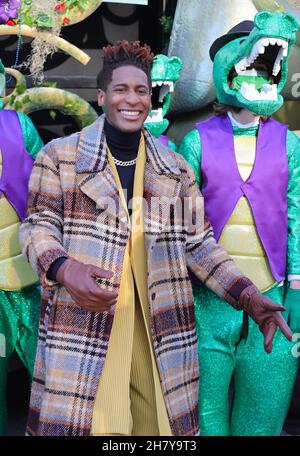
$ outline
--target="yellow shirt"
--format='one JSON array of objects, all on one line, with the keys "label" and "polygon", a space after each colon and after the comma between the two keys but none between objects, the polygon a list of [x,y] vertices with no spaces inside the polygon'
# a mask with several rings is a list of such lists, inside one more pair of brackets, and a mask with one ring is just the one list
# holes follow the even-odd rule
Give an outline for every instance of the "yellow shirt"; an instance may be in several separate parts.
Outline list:
[{"label": "yellow shirt", "polygon": [[[219,242],[226,250],[246,276],[250,278],[255,285],[263,292],[271,288],[276,282],[271,272],[267,257],[257,232],[251,208],[246,197],[241,197],[236,206],[228,221],[224,227],[220,237]],[[245,182],[250,175],[254,165],[256,149],[256,137],[252,136],[235,136],[234,141],[236,160],[241,177]]]},{"label": "yellow shirt", "polygon": [[144,170],[146,159],[144,139],[142,136],[139,148],[134,181],[132,216],[131,221],[128,212],[126,202],[116,168],[109,151],[109,162],[120,192],[120,197],[127,213],[128,221],[131,225],[131,236],[125,252],[123,268],[118,299],[104,367],[99,383],[94,406],[91,435],[115,434],[128,435],[166,435],[172,435],[160,383],[151,337],[147,282],[147,258],[144,239],[143,224],[142,200],[144,183]]}]

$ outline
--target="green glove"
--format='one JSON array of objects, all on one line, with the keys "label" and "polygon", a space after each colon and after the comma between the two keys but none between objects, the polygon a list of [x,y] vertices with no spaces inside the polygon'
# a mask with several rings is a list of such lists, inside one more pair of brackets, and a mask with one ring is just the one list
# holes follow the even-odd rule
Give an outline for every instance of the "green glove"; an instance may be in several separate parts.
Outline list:
[{"label": "green glove", "polygon": [[300,332],[300,289],[294,289],[288,288],[284,303],[284,307],[287,309],[282,313],[285,319],[289,325],[293,333],[297,333]]}]

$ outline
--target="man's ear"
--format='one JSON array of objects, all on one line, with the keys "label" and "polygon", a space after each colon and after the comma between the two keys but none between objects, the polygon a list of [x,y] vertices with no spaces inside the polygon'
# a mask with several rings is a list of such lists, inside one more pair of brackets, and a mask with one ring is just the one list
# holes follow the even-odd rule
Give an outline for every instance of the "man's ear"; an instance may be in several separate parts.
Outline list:
[{"label": "man's ear", "polygon": [[105,102],[105,93],[102,89],[98,89],[97,95],[98,97],[98,106],[103,107]]}]

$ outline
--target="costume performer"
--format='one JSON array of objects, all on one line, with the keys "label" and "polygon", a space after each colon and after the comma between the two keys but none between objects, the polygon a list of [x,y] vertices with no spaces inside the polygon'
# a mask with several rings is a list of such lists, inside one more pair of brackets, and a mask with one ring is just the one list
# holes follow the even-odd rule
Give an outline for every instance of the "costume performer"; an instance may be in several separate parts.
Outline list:
[{"label": "costume performer", "polygon": [[152,104],[152,108],[145,122],[145,126],[155,138],[158,138],[164,145],[172,150],[176,151],[176,145],[167,136],[163,134],[167,129],[169,125],[169,121],[165,117],[168,111],[170,104],[172,95],[175,89],[176,83],[179,79],[182,67],[182,62],[180,58],[175,56],[169,57],[163,54],[159,54],[154,57],[151,71],[152,91],[152,95],[151,100]]},{"label": "costume performer", "polygon": [[[191,164],[205,200],[206,215],[212,224],[215,236],[243,271],[267,297],[286,306],[285,314],[293,331],[300,331],[300,293],[299,289],[300,269],[300,154],[299,140],[286,126],[266,117],[278,110],[284,101],[280,93],[286,81],[288,60],[298,26],[292,14],[261,12],[255,16],[255,21],[244,21],[214,42],[210,50],[210,55],[213,61],[213,77],[219,104],[215,106],[217,115],[199,124],[183,138],[179,151]],[[200,428],[203,435],[276,435],[280,433],[290,401],[297,368],[297,359],[291,355],[292,345],[277,332],[272,354],[268,355],[262,350],[261,334],[250,321],[248,339],[242,339],[242,316],[227,306],[224,301],[209,290],[198,285],[194,287],[197,325],[200,379],[199,398]],[[234,378],[234,397],[231,418],[229,413],[228,394],[231,379]],[[283,286],[286,279],[291,282],[291,287]]]},{"label": "costume performer", "polygon": [[[1,345],[0,368],[0,435],[4,435],[6,431],[6,388],[8,359],[15,349],[31,377],[32,376],[37,342],[40,302],[40,294],[37,277],[21,251],[19,243],[19,225],[25,216],[29,178],[32,168],[34,159],[43,144],[32,122],[25,114],[11,110],[0,110],[0,117],[0,325]],[[0,60],[0,93],[5,85],[5,70]]]}]

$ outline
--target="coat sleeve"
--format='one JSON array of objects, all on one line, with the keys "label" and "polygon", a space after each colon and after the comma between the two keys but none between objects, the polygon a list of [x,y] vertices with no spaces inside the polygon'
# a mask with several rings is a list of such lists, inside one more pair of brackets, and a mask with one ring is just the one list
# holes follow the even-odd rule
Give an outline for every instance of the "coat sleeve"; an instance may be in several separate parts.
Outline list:
[{"label": "coat sleeve", "polygon": [[[186,163],[180,167],[185,169],[182,179],[182,187],[184,204],[185,208],[183,213],[187,214],[189,210],[189,216],[185,218],[184,222],[187,232],[186,255],[187,266],[199,280],[234,307],[239,309],[238,302],[241,292],[248,286],[253,283],[244,275],[224,249],[215,240],[212,228],[204,213],[204,200],[199,190],[192,168]],[[188,210],[185,209],[188,204]]]},{"label": "coat sleeve", "polygon": [[63,197],[60,179],[59,169],[56,157],[55,146],[55,141],[52,141],[40,151],[34,164],[29,183],[28,206],[26,217],[20,229],[20,241],[23,253],[27,258],[31,265],[38,275],[43,288],[50,288],[55,285],[55,282],[48,280],[46,276],[50,266],[56,259],[68,255],[64,249],[62,236],[63,228]]},{"label": "coat sleeve", "polygon": [[287,137],[287,151],[288,161],[289,177],[287,197],[288,213],[288,236],[287,259],[287,270],[288,276],[293,275],[300,275],[300,139],[292,132],[288,130]]}]

